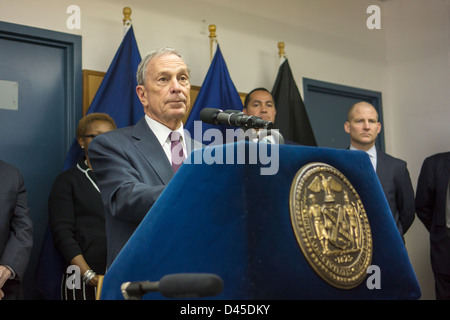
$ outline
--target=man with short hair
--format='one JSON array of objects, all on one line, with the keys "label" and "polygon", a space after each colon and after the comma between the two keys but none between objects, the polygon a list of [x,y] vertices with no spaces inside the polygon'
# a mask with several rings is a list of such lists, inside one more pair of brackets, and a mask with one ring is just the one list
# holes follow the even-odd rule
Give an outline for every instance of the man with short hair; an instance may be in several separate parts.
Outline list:
[{"label": "man with short hair", "polygon": [[250,91],[245,97],[244,104],[243,113],[249,116],[253,115],[259,117],[264,120],[267,121],[275,122],[276,110],[274,101],[272,96],[270,92],[264,88],[260,87]]},{"label": "man with short hair", "polygon": [[[255,116],[269,122],[275,123],[276,113],[276,108],[274,100],[272,95],[270,91],[263,87],[259,87],[250,91],[246,96],[244,102],[243,113],[248,116]],[[276,135],[272,137],[270,136],[266,136],[264,132],[264,135],[254,139],[255,142],[260,140],[261,141],[272,143],[276,143],[294,145],[298,145],[297,143],[286,139],[282,136]]]},{"label": "man with short hair", "polygon": [[190,69],[181,56],[172,48],[163,48],[149,53],[141,62],[137,71],[137,83],[136,92],[143,106],[145,115],[136,125],[108,132],[98,136],[91,143],[89,150],[90,160],[97,177],[106,212],[107,252],[107,266],[109,266],[172,178],[184,159],[193,149],[203,147],[184,133],[182,120],[190,106]]},{"label": "man with short hair", "polygon": [[415,205],[414,192],[406,162],[400,159],[395,158],[385,153],[375,146],[376,139],[381,130],[381,124],[378,119],[378,114],[374,106],[366,102],[358,102],[349,109],[348,118],[344,125],[345,131],[350,134],[351,144],[349,150],[361,150],[367,152],[383,189],[398,229],[404,242],[404,235],[412,224],[415,217]]}]

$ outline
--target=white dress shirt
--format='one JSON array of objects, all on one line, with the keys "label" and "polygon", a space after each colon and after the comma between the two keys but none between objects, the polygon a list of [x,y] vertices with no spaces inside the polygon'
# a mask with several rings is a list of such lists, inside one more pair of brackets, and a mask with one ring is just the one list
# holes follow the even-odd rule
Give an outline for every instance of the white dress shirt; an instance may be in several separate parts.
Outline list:
[{"label": "white dress shirt", "polygon": [[[171,129],[151,118],[145,115],[146,122],[157,138],[163,149],[170,163],[172,163],[171,154],[171,141],[169,136],[172,131]],[[183,152],[186,157],[187,153],[185,139],[184,134],[183,123],[181,123],[181,126],[175,131],[180,133],[181,137],[180,141],[181,141],[183,148]]]},{"label": "white dress shirt", "polygon": [[[377,159],[377,154],[375,145],[367,151],[365,152],[368,154],[372,164],[375,171],[376,173]],[[351,145],[350,146],[350,150],[360,150],[355,148]]]}]

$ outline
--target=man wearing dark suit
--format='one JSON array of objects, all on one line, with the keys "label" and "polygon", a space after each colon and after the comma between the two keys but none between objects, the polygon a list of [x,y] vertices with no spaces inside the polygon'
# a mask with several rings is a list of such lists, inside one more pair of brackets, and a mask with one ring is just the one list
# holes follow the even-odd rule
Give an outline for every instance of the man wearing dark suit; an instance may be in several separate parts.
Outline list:
[{"label": "man wearing dark suit", "polygon": [[[106,212],[107,256],[108,268],[174,175],[175,167],[194,149],[202,146],[184,134],[182,120],[190,105],[190,70],[179,54],[172,49],[164,48],[150,53],[143,59],[138,68],[136,92],[143,106],[145,115],[136,125],[108,132],[98,136],[90,144],[89,153],[91,164],[97,177]],[[180,143],[171,151],[171,132],[177,132],[181,137]]]},{"label": "man wearing dark suit", "polygon": [[5,162],[0,161],[0,299],[10,300],[23,299],[23,295],[22,282],[30,256],[33,243],[32,232],[32,221],[30,217],[23,177],[19,169]]},{"label": "man wearing dark suit", "polygon": [[432,155],[424,160],[418,180],[416,192],[416,212],[418,217],[426,227],[430,234],[430,251],[432,268],[435,279],[435,285],[436,299],[443,300],[450,300],[450,152]]},{"label": "man wearing dark suit", "polygon": [[354,150],[361,150],[367,152],[378,177],[398,229],[401,236],[404,242],[404,235],[412,224],[415,216],[414,192],[406,162],[400,159],[395,158],[383,152],[375,146],[376,139],[381,129],[381,124],[378,120],[378,114],[375,108],[370,104],[366,102],[358,102],[349,109],[348,115],[348,119],[344,126],[346,132],[350,134],[351,145],[349,149]]}]

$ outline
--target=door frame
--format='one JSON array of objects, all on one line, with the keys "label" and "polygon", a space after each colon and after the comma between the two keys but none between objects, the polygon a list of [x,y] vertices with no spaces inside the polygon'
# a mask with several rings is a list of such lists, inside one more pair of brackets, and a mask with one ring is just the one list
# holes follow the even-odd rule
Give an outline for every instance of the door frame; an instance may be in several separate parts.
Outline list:
[{"label": "door frame", "polygon": [[[75,137],[76,128],[79,120],[82,116],[82,41],[81,36],[72,34],[43,29],[0,21],[0,39],[2,39],[48,47],[55,48],[62,50],[64,58],[64,79],[60,89],[64,91],[64,101],[60,107],[63,109],[64,121],[62,148],[61,152],[67,153]],[[35,279],[35,272],[39,262],[39,256],[42,248],[45,229],[48,223],[48,216],[43,212],[37,212],[33,221],[33,247],[23,283],[25,299],[40,299],[41,295],[38,289]],[[2,159],[8,161],[7,156]],[[48,130],[42,126],[42,130]],[[30,210],[33,210],[30,203]],[[31,190],[26,190],[29,194]],[[60,164],[62,169],[63,163]]]},{"label": "door frame", "polygon": [[37,44],[40,45],[56,47],[64,50],[66,57],[65,62],[66,74],[64,86],[66,94],[64,107],[66,112],[65,120],[66,124],[65,135],[65,152],[68,151],[72,142],[75,138],[75,133],[78,120],[82,117],[82,55],[81,51],[82,45],[82,41],[81,36],[60,32],[0,21],[0,38]]},{"label": "door frame", "polygon": [[379,120],[381,124],[381,130],[376,141],[376,145],[385,153],[385,146],[384,129],[383,120],[382,97],[382,93],[377,91],[353,87],[307,78],[303,78],[304,100],[305,106],[310,106],[310,102],[307,95],[312,92],[321,94],[320,93],[337,96],[353,98],[359,100],[368,102],[372,104],[378,112]]}]

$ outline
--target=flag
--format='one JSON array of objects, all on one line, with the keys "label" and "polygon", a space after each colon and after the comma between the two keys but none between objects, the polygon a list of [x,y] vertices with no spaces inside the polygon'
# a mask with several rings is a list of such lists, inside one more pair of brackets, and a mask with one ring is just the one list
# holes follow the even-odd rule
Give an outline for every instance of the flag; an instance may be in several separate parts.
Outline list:
[{"label": "flag", "polygon": [[[204,108],[217,108],[223,110],[235,110],[242,111],[243,107],[242,101],[230,77],[225,60],[224,59],[220,50],[220,46],[218,45],[209,69],[197,97],[184,126],[185,129],[189,131],[190,135],[195,139],[194,132],[194,121],[200,121],[200,111]],[[202,138],[204,133],[207,129],[216,128],[222,131],[222,137],[225,138],[225,129],[230,127],[224,125],[216,126],[204,123],[202,123]]]},{"label": "flag", "polygon": [[[130,26],[123,39],[114,57],[112,62],[105,75],[86,114],[97,112],[106,113],[114,119],[118,128],[133,125],[144,116],[143,108],[138,98],[135,90],[137,83],[135,74],[141,58],[135,38],[132,26]],[[35,275],[36,284],[46,300],[61,300],[61,281],[64,270],[66,264],[63,259],[61,254],[54,247],[52,234],[49,226],[47,226]],[[66,156],[63,169],[64,171],[76,165],[77,160],[85,154],[83,152],[75,138]]]},{"label": "flag", "polygon": [[277,110],[274,126],[279,129],[285,140],[290,140],[299,144],[309,146],[317,146],[316,140],[307,114],[305,106],[293,76],[287,58],[281,64],[272,90],[272,94]]},{"label": "flag", "polygon": [[[114,119],[118,128],[133,125],[144,116],[143,108],[137,96],[135,89],[137,85],[136,75],[136,71],[141,59],[134,34],[133,28],[131,25],[123,39],[121,44],[96,93],[87,113],[106,113]],[[65,160],[63,171],[75,165],[78,159],[83,156],[83,152],[76,139],[74,139]]]}]

